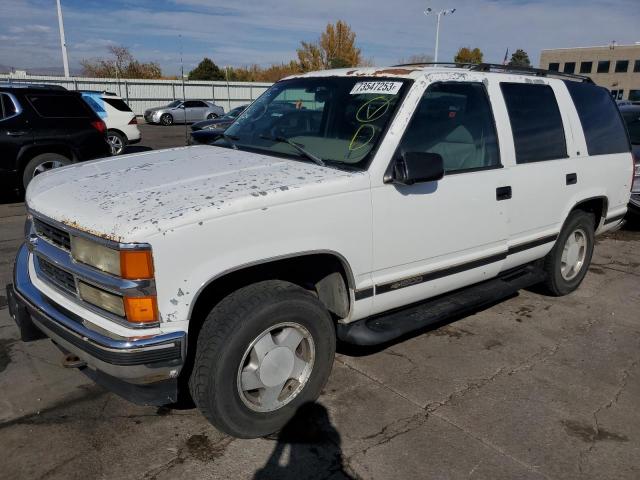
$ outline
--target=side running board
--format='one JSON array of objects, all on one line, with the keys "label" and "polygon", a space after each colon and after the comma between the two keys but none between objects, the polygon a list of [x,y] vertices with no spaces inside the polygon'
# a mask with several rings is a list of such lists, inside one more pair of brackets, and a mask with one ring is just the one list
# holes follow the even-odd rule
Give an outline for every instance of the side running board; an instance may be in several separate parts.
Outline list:
[{"label": "side running board", "polygon": [[378,345],[391,341],[409,333],[454,317],[471,313],[483,307],[487,307],[502,299],[511,296],[519,290],[544,281],[545,273],[538,267],[531,265],[514,271],[508,272],[496,278],[454,291],[402,309],[367,318],[348,324],[338,324],[337,333],[339,339],[347,343],[366,346]]}]

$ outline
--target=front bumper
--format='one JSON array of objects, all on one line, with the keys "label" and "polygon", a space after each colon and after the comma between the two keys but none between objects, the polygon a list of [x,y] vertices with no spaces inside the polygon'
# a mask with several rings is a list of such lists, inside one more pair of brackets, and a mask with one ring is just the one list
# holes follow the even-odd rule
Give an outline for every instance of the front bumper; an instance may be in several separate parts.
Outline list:
[{"label": "front bumper", "polygon": [[10,312],[21,331],[24,341],[38,338],[38,331],[50,338],[64,352],[73,354],[87,365],[81,370],[97,383],[135,403],[161,405],[177,402],[177,379],[186,357],[186,332],[177,332],[141,338],[113,338],[88,328],[82,318],[58,305],[41,293],[31,281],[28,268],[29,254],[27,247],[23,243],[18,253],[14,269],[14,284],[7,287]]}]

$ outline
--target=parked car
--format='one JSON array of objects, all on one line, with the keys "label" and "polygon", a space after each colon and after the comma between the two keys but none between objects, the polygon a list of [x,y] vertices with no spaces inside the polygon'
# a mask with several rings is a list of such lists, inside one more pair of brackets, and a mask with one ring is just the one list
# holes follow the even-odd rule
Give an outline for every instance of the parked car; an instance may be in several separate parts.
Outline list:
[{"label": "parked car", "polygon": [[105,136],[106,130],[105,124],[82,99],[80,94],[60,88],[12,84],[0,86],[0,167],[0,178],[5,187],[19,190],[26,187],[33,177],[48,170],[76,162],[108,156],[110,152]]},{"label": "parked car", "polygon": [[175,100],[166,106],[150,109],[145,111],[144,118],[147,123],[159,123],[163,125],[171,125],[175,123],[189,123],[198,122],[207,119],[213,119],[224,115],[224,108],[210,101],[194,100]]},{"label": "parked car", "polygon": [[107,130],[107,140],[110,146],[112,156],[122,154],[128,145],[139,143],[141,140],[141,133],[139,129],[136,116],[124,100],[113,93],[94,91],[81,91],[82,97],[106,124]]},{"label": "parked car", "polygon": [[[72,167],[34,179],[27,192],[26,244],[17,253],[13,285],[8,287],[9,306],[25,341],[47,335],[64,351],[66,365],[78,367],[98,383],[134,401],[156,405],[176,401],[180,392],[188,392],[207,419],[220,430],[238,437],[259,437],[281,429],[301,405],[318,397],[331,371],[337,340],[363,345],[381,344],[512,295],[519,289],[540,283],[552,296],[566,295],[578,288],[587,273],[597,235],[620,226],[629,202],[633,164],[626,130],[610,92],[579,76],[483,64],[457,67],[427,66],[347,69],[309,73],[279,81],[249,107],[213,146],[202,145],[113,158],[106,162]],[[295,108],[277,105],[293,97]]]},{"label": "parked car", "polygon": [[248,105],[243,105],[232,109],[225,114],[219,117],[195,123],[191,125],[191,130],[196,131],[204,129],[225,129],[232,124],[239,115],[246,109]]},{"label": "parked car", "polygon": [[640,103],[635,105],[628,105],[620,107],[620,111],[625,121],[632,146],[635,164],[634,178],[631,197],[629,205],[630,211],[637,216],[640,215]]},{"label": "parked car", "polygon": [[226,128],[205,128],[197,130],[191,132],[190,143],[191,145],[202,144],[206,145],[210,145],[224,135]]}]

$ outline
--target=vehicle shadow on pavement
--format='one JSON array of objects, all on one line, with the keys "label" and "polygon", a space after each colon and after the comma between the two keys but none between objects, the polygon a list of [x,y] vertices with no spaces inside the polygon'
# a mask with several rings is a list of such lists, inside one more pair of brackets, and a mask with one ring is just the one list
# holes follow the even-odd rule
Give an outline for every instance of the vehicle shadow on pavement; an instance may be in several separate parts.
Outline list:
[{"label": "vehicle shadow on pavement", "polygon": [[275,439],[277,443],[265,466],[255,473],[254,480],[266,480],[277,479],[281,480],[296,479],[354,479],[344,468],[340,435],[330,421],[327,409],[322,405],[316,402],[310,402],[301,406],[293,417],[280,432],[266,439]]}]

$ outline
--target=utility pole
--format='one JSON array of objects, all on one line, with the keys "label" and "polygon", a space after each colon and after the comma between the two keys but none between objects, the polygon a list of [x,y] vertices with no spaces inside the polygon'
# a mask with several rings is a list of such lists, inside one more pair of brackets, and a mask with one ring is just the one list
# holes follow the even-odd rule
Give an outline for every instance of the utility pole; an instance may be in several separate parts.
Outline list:
[{"label": "utility pole", "polygon": [[441,16],[449,14],[449,15],[453,14],[456,10],[455,8],[452,9],[442,10],[438,12],[433,11],[429,6],[423,13],[427,16],[434,14],[437,15],[437,21],[436,36],[434,58],[434,62],[438,62],[439,37],[440,22]]},{"label": "utility pole", "polygon": [[63,18],[62,13],[61,2],[60,0],[56,0],[57,4],[57,11],[59,27],[61,47],[62,51],[62,55],[64,70],[65,77],[70,77],[67,51],[67,47],[65,38]]}]

